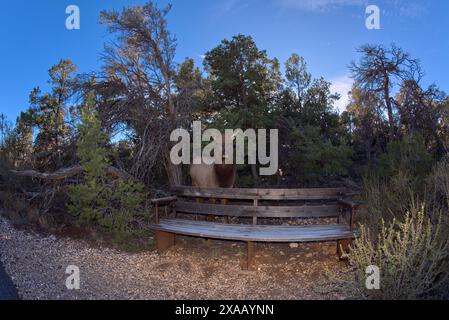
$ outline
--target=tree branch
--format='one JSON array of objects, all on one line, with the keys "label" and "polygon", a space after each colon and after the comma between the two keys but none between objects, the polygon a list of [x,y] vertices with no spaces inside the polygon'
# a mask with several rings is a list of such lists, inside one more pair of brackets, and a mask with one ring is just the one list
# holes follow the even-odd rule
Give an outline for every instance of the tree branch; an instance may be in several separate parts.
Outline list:
[{"label": "tree branch", "polygon": [[[82,165],[76,165],[71,167],[58,170],[52,173],[44,173],[33,170],[18,171],[14,170],[10,170],[10,172],[16,175],[26,177],[31,177],[40,179],[45,180],[62,180],[74,176],[83,172]],[[133,176],[128,173],[117,168],[112,166],[106,167],[106,174],[116,178],[120,178],[126,180],[137,180]]]}]

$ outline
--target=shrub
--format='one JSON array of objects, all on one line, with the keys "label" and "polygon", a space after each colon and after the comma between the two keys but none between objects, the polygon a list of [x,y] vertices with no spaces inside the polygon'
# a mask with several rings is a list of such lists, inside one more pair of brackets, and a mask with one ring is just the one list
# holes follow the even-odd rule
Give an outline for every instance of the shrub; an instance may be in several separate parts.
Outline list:
[{"label": "shrub", "polygon": [[77,145],[77,155],[84,170],[84,182],[70,187],[69,192],[70,202],[68,206],[69,212],[76,217],[79,224],[87,225],[100,226],[110,230],[118,240],[124,239],[132,230],[132,225],[138,214],[144,212],[145,195],[143,184],[132,181],[125,181],[120,179],[112,181],[106,176],[106,169],[109,164],[106,157],[107,153],[104,145],[106,138],[101,129],[100,122],[90,102],[82,112],[82,122],[79,126],[80,133]]},{"label": "shrub", "polygon": [[432,155],[427,150],[424,138],[417,134],[412,135],[408,135],[399,140],[389,143],[387,147],[387,152],[380,157],[379,162],[379,175],[384,178],[388,178],[395,175],[401,171],[407,173],[418,183],[429,173],[433,162]]},{"label": "shrub", "polygon": [[352,153],[351,148],[343,143],[333,143],[329,140],[324,139],[317,128],[306,126],[303,133],[299,135],[298,143],[294,147],[291,162],[293,166],[290,170],[298,181],[310,184],[317,184],[322,185],[324,181],[329,180],[329,177],[343,176],[348,175],[349,169],[352,163],[351,159]]},{"label": "shrub", "polygon": [[379,226],[379,221],[383,219],[390,223],[392,218],[401,218],[414,206],[418,203],[422,202],[426,202],[425,213],[435,221],[438,217],[431,217],[436,213],[444,212],[449,213],[449,159],[444,159],[439,162],[435,163],[427,176],[416,176],[416,170],[411,170],[408,165],[404,165],[404,168],[398,168],[391,176],[383,177],[378,174],[368,174],[363,177],[364,193],[363,197],[366,204],[366,214],[361,216],[361,221],[372,229],[376,226]]},{"label": "shrub", "polygon": [[368,226],[373,231],[379,228],[381,219],[390,222],[395,218],[402,218],[410,209],[413,206],[420,202],[422,195],[413,188],[412,182],[413,178],[405,171],[400,171],[388,179],[382,178],[377,175],[369,175],[364,177],[363,182],[364,191],[363,195],[363,199],[365,203],[365,212],[360,217],[359,221]]},{"label": "shrub", "polygon": [[[349,292],[360,298],[389,299],[415,299],[447,297],[449,286],[449,239],[447,235],[442,229],[442,217],[434,225],[429,219],[425,218],[424,206],[415,207],[407,214],[402,223],[395,219],[388,225],[382,220],[380,231],[377,237],[377,241],[373,242],[370,230],[364,226],[360,226],[360,237],[354,241],[354,245],[348,256],[350,265],[355,268],[355,276],[349,283]],[[366,268],[371,265],[377,265],[380,270],[380,290],[369,290],[365,289]]]},{"label": "shrub", "polygon": [[433,168],[431,174],[427,177],[426,182],[426,190],[427,202],[429,207],[439,209],[446,212],[449,212],[449,159],[445,158],[436,164]]}]

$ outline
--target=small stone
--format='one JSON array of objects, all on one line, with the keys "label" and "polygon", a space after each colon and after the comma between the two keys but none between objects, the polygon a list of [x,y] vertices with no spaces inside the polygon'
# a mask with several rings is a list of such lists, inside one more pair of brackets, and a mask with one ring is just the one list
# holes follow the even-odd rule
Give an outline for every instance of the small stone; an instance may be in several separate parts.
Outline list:
[{"label": "small stone", "polygon": [[289,244],[290,248],[298,248],[299,244],[298,246],[298,243],[291,243]]}]

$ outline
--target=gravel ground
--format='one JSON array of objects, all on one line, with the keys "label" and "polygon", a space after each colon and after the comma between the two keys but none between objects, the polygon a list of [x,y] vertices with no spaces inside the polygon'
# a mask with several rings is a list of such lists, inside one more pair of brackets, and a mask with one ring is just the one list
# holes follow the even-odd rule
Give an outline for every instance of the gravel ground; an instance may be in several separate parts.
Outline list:
[{"label": "gravel ground", "polygon": [[[335,253],[335,243],[302,245],[289,247],[289,244],[277,245],[258,245],[256,252],[257,271],[241,271],[240,264],[244,257],[244,245],[237,243],[188,238],[180,238],[175,247],[163,255],[159,255],[154,251],[135,254],[117,251],[113,249],[89,246],[85,241],[39,235],[31,232],[15,229],[5,218],[0,217],[0,260],[16,286],[20,297],[24,299],[250,299],[344,299],[332,289],[335,285],[326,280],[325,269],[344,270],[345,264],[337,260]],[[68,265],[78,266],[80,271],[80,290],[68,290],[65,285],[67,275],[65,272]]]}]

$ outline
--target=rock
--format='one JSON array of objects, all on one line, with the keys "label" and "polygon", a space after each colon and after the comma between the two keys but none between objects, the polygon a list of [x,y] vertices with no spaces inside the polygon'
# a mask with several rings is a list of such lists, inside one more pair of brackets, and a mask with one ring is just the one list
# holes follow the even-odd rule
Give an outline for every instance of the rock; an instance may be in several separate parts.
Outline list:
[{"label": "rock", "polygon": [[290,248],[298,248],[299,247],[298,243],[291,243],[289,244]]}]

